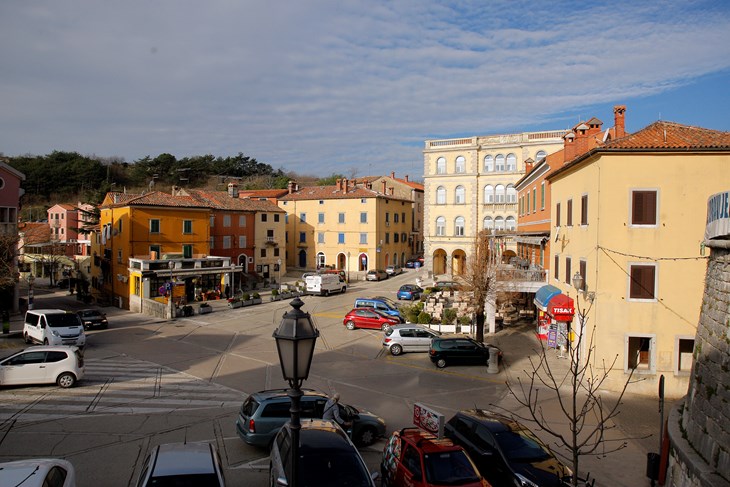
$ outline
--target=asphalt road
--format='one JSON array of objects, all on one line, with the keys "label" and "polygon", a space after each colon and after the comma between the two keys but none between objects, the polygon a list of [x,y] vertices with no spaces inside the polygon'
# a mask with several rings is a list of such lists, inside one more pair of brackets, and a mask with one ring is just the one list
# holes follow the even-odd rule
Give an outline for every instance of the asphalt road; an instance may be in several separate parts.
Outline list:
[{"label": "asphalt road", "polygon": [[[74,389],[62,390],[52,386],[4,388],[0,392],[0,461],[37,457],[64,457],[76,466],[78,487],[134,485],[145,455],[153,445],[167,442],[208,440],[215,443],[221,453],[229,485],[267,486],[268,452],[244,444],[234,432],[238,408],[248,393],[265,389],[285,387],[272,334],[290,305],[281,301],[233,310],[219,307],[213,313],[168,321],[152,319],[113,308],[105,308],[112,324],[108,330],[90,331],[85,354],[87,377]],[[400,285],[415,280],[414,270],[378,283],[357,282],[345,294],[326,297],[306,296],[304,310],[311,313],[320,332],[309,380],[304,385],[328,393],[339,392],[344,403],[360,406],[384,418],[390,431],[411,425],[413,403],[421,402],[449,417],[459,409],[497,406],[510,410],[518,409],[504,382],[517,383],[535,346],[529,326],[504,329],[488,340],[504,350],[505,363],[499,374],[488,375],[486,367],[451,367],[438,371],[423,353],[393,357],[383,352],[379,330],[346,330],[341,321],[356,297],[393,296]],[[655,400],[640,397],[626,399],[627,418],[608,434],[617,439],[655,434],[652,438],[627,441],[627,447],[612,455],[586,457],[583,464],[598,480],[595,485],[649,485],[644,475],[646,454],[658,440],[655,435],[659,422]],[[62,292],[48,294],[36,293],[36,308],[80,306]],[[372,472],[377,471],[384,440],[360,450]],[[545,399],[546,411],[557,412],[556,400]],[[22,340],[6,342],[12,348],[23,348]],[[554,415],[559,428],[563,419]]]}]

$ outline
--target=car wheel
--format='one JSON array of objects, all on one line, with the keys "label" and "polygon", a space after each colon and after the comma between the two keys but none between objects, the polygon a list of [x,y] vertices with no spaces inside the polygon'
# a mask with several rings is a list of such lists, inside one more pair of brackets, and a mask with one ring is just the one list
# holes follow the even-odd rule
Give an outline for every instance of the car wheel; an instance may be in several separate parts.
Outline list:
[{"label": "car wheel", "polygon": [[401,352],[403,351],[401,345],[397,344],[395,344],[390,347],[390,352],[393,356],[397,356],[403,353]]},{"label": "car wheel", "polygon": [[26,332],[25,334],[24,332],[23,336],[25,343],[28,344],[32,343],[32,341]]},{"label": "car wheel", "polygon": [[348,330],[352,330],[356,329],[356,325],[355,325],[354,321],[351,320],[346,323],[346,327]]},{"label": "car wheel", "polygon": [[441,358],[437,360],[436,365],[439,368],[445,368],[447,364],[446,365],[446,360],[442,358]]},{"label": "car wheel", "polygon": [[58,376],[57,381],[57,385],[62,388],[70,388],[75,384],[76,380],[75,376],[72,373],[66,372]]},{"label": "car wheel", "polygon": [[375,429],[369,426],[366,426],[360,430],[357,436],[356,441],[359,445],[364,446],[368,446],[375,442],[376,437],[376,433]]}]

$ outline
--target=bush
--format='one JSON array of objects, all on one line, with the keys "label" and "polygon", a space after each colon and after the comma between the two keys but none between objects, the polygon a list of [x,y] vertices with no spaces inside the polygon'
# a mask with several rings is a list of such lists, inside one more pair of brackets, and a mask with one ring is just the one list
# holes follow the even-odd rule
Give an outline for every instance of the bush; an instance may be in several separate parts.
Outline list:
[{"label": "bush", "polygon": [[273,289],[271,292],[272,296],[278,296],[279,294],[279,290],[277,289]]},{"label": "bush", "polygon": [[452,324],[456,318],[457,317],[457,313],[456,309],[452,308],[444,308],[442,316],[441,323],[445,325]]},{"label": "bush", "polygon": [[418,322],[418,317],[424,306],[424,302],[419,302],[409,305],[405,305],[400,308],[401,312],[406,320],[407,321],[413,323]]},{"label": "bush", "polygon": [[260,294],[258,292],[254,292],[252,296],[254,300],[255,299],[260,299]]},{"label": "bush", "polygon": [[425,312],[426,311],[422,311],[418,314],[417,323],[422,324],[430,324],[432,319],[431,315]]},{"label": "bush", "polygon": [[244,301],[246,301],[250,300],[250,294],[248,293],[244,293],[242,297],[243,302]]}]

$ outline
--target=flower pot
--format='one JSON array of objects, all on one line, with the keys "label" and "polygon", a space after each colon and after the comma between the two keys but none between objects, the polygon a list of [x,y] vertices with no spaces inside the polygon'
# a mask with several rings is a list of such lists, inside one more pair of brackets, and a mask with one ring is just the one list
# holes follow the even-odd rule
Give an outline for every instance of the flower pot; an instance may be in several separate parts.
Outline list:
[{"label": "flower pot", "polygon": [[209,306],[200,306],[199,309],[199,313],[200,315],[210,313],[213,311],[213,308]]}]

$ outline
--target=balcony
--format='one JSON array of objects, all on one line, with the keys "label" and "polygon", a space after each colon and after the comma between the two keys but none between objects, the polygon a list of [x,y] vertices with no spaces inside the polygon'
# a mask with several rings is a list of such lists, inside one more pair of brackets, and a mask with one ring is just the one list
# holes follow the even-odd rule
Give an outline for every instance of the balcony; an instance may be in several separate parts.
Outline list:
[{"label": "balcony", "polygon": [[267,236],[265,241],[265,245],[272,247],[274,247],[278,246],[278,243],[276,239],[272,236]]}]

